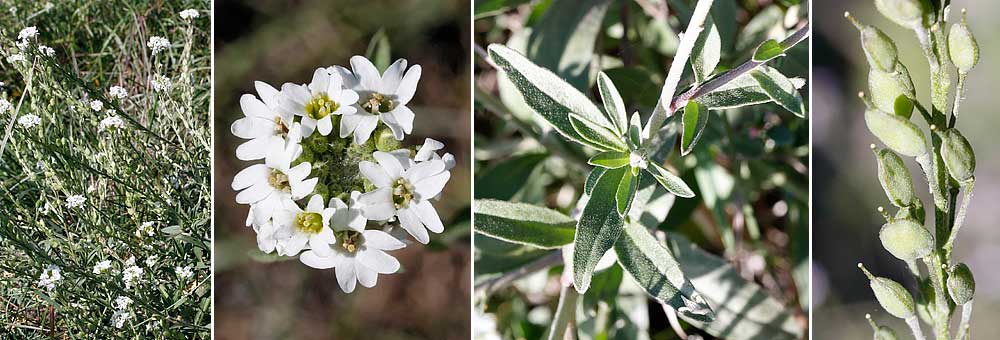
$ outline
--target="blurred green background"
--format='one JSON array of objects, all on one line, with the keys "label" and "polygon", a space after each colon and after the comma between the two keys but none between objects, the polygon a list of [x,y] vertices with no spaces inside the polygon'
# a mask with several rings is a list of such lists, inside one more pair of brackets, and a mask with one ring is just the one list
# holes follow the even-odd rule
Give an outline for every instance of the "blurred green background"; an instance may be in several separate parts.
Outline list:
[{"label": "blurred green background", "polygon": [[[215,36],[215,257],[215,334],[218,339],[457,339],[469,338],[470,285],[469,224],[470,175],[469,167],[470,133],[469,0],[416,1],[378,0],[363,1],[215,0],[216,27]],[[435,236],[429,245],[414,244],[393,253],[403,265],[400,274],[380,275],[377,286],[371,289],[360,288],[351,295],[344,294],[337,285],[333,270],[313,270],[295,260],[270,263],[257,262],[251,257],[256,249],[254,232],[243,225],[248,207],[236,204],[230,184],[235,173],[250,163],[236,161],[234,151],[239,142],[229,131],[231,122],[242,116],[238,102],[240,94],[253,93],[253,81],[262,80],[277,87],[284,82],[308,83],[315,68],[337,64],[346,66],[351,55],[364,55],[371,39],[382,28],[391,43],[392,58],[403,58],[424,68],[414,102],[410,105],[417,115],[414,131],[404,143],[418,145],[428,136],[446,143],[446,151],[456,155],[458,164],[440,202],[435,204],[446,225],[445,233]]]},{"label": "blurred green background", "polygon": [[[849,11],[862,22],[875,25],[895,39],[902,62],[908,67],[922,102],[929,103],[927,63],[912,32],[891,23],[877,12],[871,0],[815,1],[814,69],[813,176],[814,201],[813,232],[814,266],[813,270],[814,332],[815,339],[858,339],[871,337],[871,331],[864,318],[864,313],[872,313],[880,323],[888,323],[907,339],[905,324],[880,311],[866,280],[855,264],[861,260],[872,272],[900,281],[914,292],[914,283],[902,263],[883,250],[876,235],[883,221],[876,209],[880,205],[888,205],[876,176],[876,163],[867,146],[875,141],[865,127],[862,115],[864,108],[856,96],[858,91],[866,88],[867,67],[857,31],[843,16],[844,11]],[[1000,197],[1000,155],[987,148],[994,143],[1000,117],[995,112],[997,105],[996,89],[991,76],[1000,73],[1000,65],[995,61],[1000,52],[1000,37],[995,34],[1000,24],[995,18],[1000,12],[1000,1],[953,0],[950,19],[953,23],[960,19],[960,8],[967,7],[969,24],[980,44],[981,60],[968,79],[966,96],[957,126],[969,140],[977,154],[976,185],[967,220],[956,243],[955,259],[968,264],[974,272],[977,285],[971,335],[978,338],[995,338],[1000,328],[1000,278],[996,260],[1000,255],[1000,229],[995,227],[993,200]],[[924,203],[930,202],[923,177],[914,163],[907,160]],[[922,119],[913,119],[922,127],[927,127]]]}]

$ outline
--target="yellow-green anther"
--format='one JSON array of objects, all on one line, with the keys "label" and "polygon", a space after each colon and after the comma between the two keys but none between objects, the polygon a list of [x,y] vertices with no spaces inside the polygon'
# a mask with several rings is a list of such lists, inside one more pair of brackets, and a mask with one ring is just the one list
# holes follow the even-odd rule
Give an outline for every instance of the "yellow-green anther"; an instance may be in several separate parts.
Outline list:
[{"label": "yellow-green anther", "polygon": [[848,12],[844,15],[857,27],[860,32],[863,49],[866,55],[868,62],[873,68],[877,68],[883,72],[890,72],[894,71],[898,58],[896,46],[890,37],[877,28],[871,25],[865,25],[859,22],[852,16]]},{"label": "yellow-green anther", "polygon": [[895,112],[895,106],[897,99],[901,96],[912,99],[916,97],[915,89],[907,69],[903,64],[897,63],[892,72],[885,72],[873,67],[870,71],[868,80],[869,94],[876,108],[884,112]]},{"label": "yellow-green anther", "polygon": [[875,323],[870,314],[866,314],[865,316],[872,328],[874,332],[873,340],[897,340],[898,338],[895,332],[890,328],[886,326],[882,326]]},{"label": "yellow-green anther", "polygon": [[908,291],[900,284],[888,278],[874,276],[859,262],[858,266],[870,280],[870,286],[879,303],[889,314],[902,319],[906,319],[915,316],[914,300]]},{"label": "yellow-green anther", "polygon": [[923,133],[915,124],[904,118],[894,114],[889,114],[873,110],[866,110],[865,117],[866,124],[870,132],[889,148],[898,153],[910,157],[916,157],[921,156],[927,153],[927,149]]},{"label": "yellow-green anther", "polygon": [[970,144],[960,132],[956,129],[949,129],[944,131],[940,135],[942,140],[940,150],[941,156],[950,175],[957,181],[961,183],[966,183],[972,179],[976,164],[975,155]]},{"label": "yellow-green anther", "polygon": [[305,112],[309,118],[318,120],[327,117],[339,108],[339,104],[330,99],[326,93],[322,93],[315,96],[305,105]]},{"label": "yellow-green anther", "polygon": [[337,231],[336,236],[339,241],[342,248],[346,251],[350,253],[355,253],[359,249],[363,242],[362,235],[361,233],[356,231],[350,230],[338,232]]},{"label": "yellow-green anther", "polygon": [[954,302],[959,305],[962,305],[972,300],[975,290],[975,283],[972,272],[966,264],[962,263],[959,263],[951,269],[947,282],[948,292]]},{"label": "yellow-green anther", "polygon": [[405,178],[399,178],[393,183],[392,190],[392,196],[395,207],[398,209],[407,207],[413,198],[414,194],[414,188],[410,182]]},{"label": "yellow-green anther", "polygon": [[949,56],[952,62],[958,69],[960,73],[967,73],[977,64],[979,57],[979,48],[976,39],[968,27],[965,12],[963,8],[963,17],[960,23],[952,26],[948,36],[948,50]]},{"label": "yellow-green anther", "polygon": [[379,114],[389,112],[395,109],[395,103],[391,99],[391,98],[380,93],[370,93],[361,103],[362,108],[369,113],[374,114]]},{"label": "yellow-green anther", "polygon": [[322,231],[323,227],[323,220],[322,215],[318,213],[306,212],[300,212],[296,217],[296,225],[299,230],[305,233],[312,234],[317,234]]},{"label": "yellow-green anther", "polygon": [[268,184],[272,187],[280,191],[289,192],[291,190],[288,176],[284,173],[279,170],[275,169],[270,169],[268,177]]},{"label": "yellow-green anther", "polygon": [[893,255],[901,260],[909,262],[927,256],[933,251],[934,243],[933,237],[928,230],[914,220],[910,219],[892,220],[883,225],[879,233],[879,237],[882,243],[883,247]]},{"label": "yellow-green anther", "polygon": [[904,27],[911,28],[922,23],[922,19],[923,11],[919,0],[875,0],[876,7],[881,14],[892,21]]},{"label": "yellow-green anther", "polygon": [[878,163],[878,178],[887,196],[893,204],[898,207],[903,207],[910,206],[916,199],[915,191],[912,182],[912,178],[901,157],[900,157],[890,150],[886,149],[874,150]]}]

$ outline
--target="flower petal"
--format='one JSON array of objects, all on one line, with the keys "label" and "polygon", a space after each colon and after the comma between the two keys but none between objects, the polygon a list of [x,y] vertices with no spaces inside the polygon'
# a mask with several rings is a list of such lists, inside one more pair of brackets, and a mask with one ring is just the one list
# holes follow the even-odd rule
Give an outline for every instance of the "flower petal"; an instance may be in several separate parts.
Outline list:
[{"label": "flower petal", "polygon": [[318,269],[328,269],[336,267],[340,263],[341,257],[335,255],[326,257],[320,256],[314,251],[310,250],[303,253],[299,257],[300,261],[304,264],[310,267]]},{"label": "flower petal", "polygon": [[318,181],[318,178],[313,178],[311,179],[305,180],[298,183],[298,185],[293,184],[291,187],[291,195],[293,199],[300,199],[313,192],[314,188]]},{"label": "flower petal", "polygon": [[423,145],[419,149],[415,157],[414,156],[414,161],[421,162],[426,161],[431,159],[435,152],[444,148],[444,144],[443,143],[430,138],[425,138]]},{"label": "flower petal", "polygon": [[387,220],[397,213],[391,199],[391,188],[383,188],[364,194],[359,197],[362,215],[368,220],[381,221]]},{"label": "flower petal", "polygon": [[408,104],[413,97],[422,71],[420,65],[413,65],[406,73],[395,93],[401,106]]},{"label": "flower petal", "polygon": [[262,159],[266,157],[267,144],[269,144],[269,138],[254,138],[239,145],[236,150],[236,155],[238,159],[248,161]]},{"label": "flower petal", "polygon": [[443,172],[445,168],[444,162],[440,160],[432,160],[418,163],[410,168],[404,173],[403,177],[407,178],[412,184]]},{"label": "flower petal", "polygon": [[386,152],[378,151],[373,153],[373,157],[386,172],[389,177],[393,179],[402,178],[404,171],[404,167],[398,158]]},{"label": "flower petal", "polygon": [[411,109],[406,106],[400,106],[391,111],[392,115],[400,126],[406,134],[412,133],[413,124],[415,117],[415,115]]},{"label": "flower petal", "polygon": [[421,222],[425,224],[430,231],[436,233],[441,233],[444,229],[443,224],[436,210],[429,201],[425,200],[418,202],[414,207],[411,203],[411,206],[419,218]]},{"label": "flower petal", "polygon": [[333,128],[333,124],[332,121],[331,116],[328,115],[317,122],[318,131],[319,131],[321,135],[325,136],[329,135]]},{"label": "flower petal", "polygon": [[400,267],[399,261],[381,250],[373,249],[366,249],[368,250],[359,251],[356,256],[359,263],[373,270],[378,273],[385,274],[395,273]]},{"label": "flower petal", "polygon": [[317,213],[322,212],[324,208],[324,204],[322,196],[317,194],[310,197],[306,207],[305,211],[310,212]]},{"label": "flower petal", "polygon": [[383,188],[391,186],[392,180],[383,168],[369,161],[361,161],[359,164],[359,169],[362,175],[378,188]]},{"label": "flower petal", "polygon": [[369,288],[374,287],[377,282],[377,273],[375,270],[368,268],[360,263],[355,261],[355,269],[357,274],[358,280],[362,286]]},{"label": "flower petal", "polygon": [[427,230],[420,221],[419,218],[413,210],[412,212],[412,207],[408,207],[397,210],[397,214],[401,227],[404,229],[419,242],[426,245],[429,241],[429,236]]},{"label": "flower petal", "polygon": [[376,67],[367,59],[361,56],[354,56],[349,60],[353,71],[359,81],[359,88],[369,91],[378,92],[381,88],[381,77]]},{"label": "flower petal", "polygon": [[402,79],[408,62],[404,59],[397,59],[394,63],[389,66],[383,74],[381,78],[382,84],[381,88],[379,92],[385,94],[394,94]]},{"label": "flower petal", "polygon": [[380,250],[396,250],[404,248],[406,244],[391,235],[380,230],[365,230],[363,233],[365,245],[367,247]]},{"label": "flower petal", "polygon": [[339,261],[336,267],[336,274],[337,280],[342,290],[346,293],[350,293],[354,291],[358,278],[355,268],[356,264],[354,260],[345,257],[343,260]]},{"label": "flower petal", "polygon": [[272,193],[275,190],[265,182],[263,183],[256,183],[237,194],[235,199],[238,204],[251,204],[262,200]]},{"label": "flower petal", "polygon": [[263,164],[254,164],[242,170],[233,177],[232,188],[235,190],[241,190],[249,187],[256,183],[267,183],[268,170],[269,168]]},{"label": "flower petal", "polygon": [[450,172],[445,171],[441,173],[421,180],[417,182],[413,183],[416,192],[423,198],[428,199],[437,196],[443,189],[450,178]]},{"label": "flower petal", "polygon": [[319,68],[314,71],[312,79],[309,85],[309,89],[310,89],[313,95],[324,92],[327,92],[330,86],[330,73],[324,68]]},{"label": "flower petal", "polygon": [[277,96],[279,92],[272,86],[264,82],[260,81],[255,81],[255,88],[262,102],[270,108],[277,108],[279,104]]}]

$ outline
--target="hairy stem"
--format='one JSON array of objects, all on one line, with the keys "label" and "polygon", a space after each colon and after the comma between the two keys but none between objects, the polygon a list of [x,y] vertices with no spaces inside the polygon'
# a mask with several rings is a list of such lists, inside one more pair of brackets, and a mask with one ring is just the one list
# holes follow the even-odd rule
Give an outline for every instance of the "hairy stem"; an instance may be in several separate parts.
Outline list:
[{"label": "hairy stem", "polygon": [[936,210],[940,210],[947,211],[947,201],[937,179],[935,166],[932,157],[934,157],[934,153],[928,153],[924,155],[916,157],[917,162],[923,171],[928,183],[929,189],[933,199]]},{"label": "hairy stem", "polygon": [[970,324],[971,316],[973,309],[973,300],[969,300],[969,301],[962,305],[962,312],[961,321],[959,325],[958,331],[960,335],[958,339],[966,340],[971,338],[970,331]]},{"label": "hairy stem", "polygon": [[552,325],[547,340],[559,340],[567,338],[576,338],[566,336],[568,326],[575,318],[577,302],[580,295],[573,286],[572,284],[565,284],[561,290],[558,305]]},{"label": "hairy stem", "polygon": [[912,316],[904,320],[910,328],[916,340],[926,340],[923,333],[920,327],[919,322],[916,316]]},{"label": "hairy stem", "polygon": [[501,276],[475,285],[475,290],[482,290],[487,296],[498,290],[525,276],[563,262],[562,251],[554,251],[554,252],[517,269],[512,271],[507,272]]},{"label": "hairy stem", "polygon": [[959,231],[963,225],[966,216],[968,205],[972,197],[972,192],[974,184],[974,178],[966,184],[963,184],[962,188],[964,193],[961,205],[958,209],[955,221],[951,229],[950,234],[944,246],[944,249],[948,258],[950,258],[951,252]]},{"label": "hairy stem", "polygon": [[951,118],[949,122],[949,128],[953,128],[955,126],[960,109],[960,105],[964,95],[965,83],[967,74],[959,72],[957,88],[956,86],[956,92],[953,103],[952,112]]}]

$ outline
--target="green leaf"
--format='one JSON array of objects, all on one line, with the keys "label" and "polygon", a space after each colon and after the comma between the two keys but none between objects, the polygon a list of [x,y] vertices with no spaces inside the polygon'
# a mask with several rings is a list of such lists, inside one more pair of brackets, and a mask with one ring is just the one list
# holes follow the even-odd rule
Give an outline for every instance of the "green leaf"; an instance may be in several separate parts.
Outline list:
[{"label": "green leaf", "polygon": [[532,61],[545,68],[552,70],[581,92],[590,88],[596,41],[603,27],[602,23],[611,1],[607,0],[552,0],[542,16],[531,28],[531,32],[527,41],[526,54]]},{"label": "green leaf", "polygon": [[596,149],[602,151],[614,150],[619,151],[629,150],[627,146],[620,136],[614,133],[611,128],[596,125],[583,119],[571,113],[569,116],[571,124],[575,131],[583,138],[591,143],[590,145]]},{"label": "green leaf", "polygon": [[513,243],[526,245],[544,249],[554,249],[573,242],[576,222],[575,220],[561,213],[547,208],[521,203],[516,203],[494,200],[476,200],[474,204],[474,220],[476,232]]},{"label": "green leaf", "polygon": [[527,3],[532,0],[475,0],[474,9],[474,17],[477,19],[499,14],[510,9],[511,8],[521,4]]},{"label": "green leaf", "polygon": [[595,167],[590,173],[587,178],[585,184],[585,192],[588,196],[591,194],[593,189],[596,185],[601,176],[609,169],[602,167]]},{"label": "green leaf", "polygon": [[769,67],[763,66],[760,69],[751,71],[751,75],[768,95],[771,99],[787,110],[799,117],[805,117],[806,109],[803,99],[792,81],[776,70]]},{"label": "green leaf", "polygon": [[783,55],[784,53],[784,48],[780,43],[773,39],[768,39],[759,45],[756,49],[753,55],[752,60],[756,62],[765,62]]},{"label": "green leaf", "polygon": [[721,40],[719,32],[710,16],[706,21],[704,25],[704,29],[696,41],[691,53],[692,57],[691,66],[697,83],[701,83],[710,76],[718,64],[721,58]]},{"label": "green leaf", "polygon": [[709,321],[714,320],[714,314],[711,307],[688,279],[674,256],[654,237],[641,224],[634,223],[624,226],[624,231],[614,246],[620,266],[631,275],[646,292],[659,302],[672,306],[679,314],[700,320]]},{"label": "green leaf", "polygon": [[391,46],[384,29],[379,29],[372,37],[368,45],[366,53],[366,58],[372,61],[375,66],[377,67],[380,72],[384,72],[390,65],[391,61]]},{"label": "green leaf", "polygon": [[522,189],[535,170],[549,155],[542,153],[531,153],[514,156],[480,172],[480,174],[476,179],[475,198],[490,198],[502,200],[509,200]]},{"label": "green leaf", "polygon": [[634,112],[632,116],[630,121],[629,132],[628,136],[630,145],[634,148],[638,148],[642,143],[641,132],[642,131],[641,118],[638,112]]},{"label": "green leaf", "polygon": [[617,189],[616,195],[617,209],[618,213],[624,217],[630,207],[635,196],[639,179],[633,176],[630,168],[625,172]]},{"label": "green leaf", "polygon": [[570,119],[571,114],[579,120],[608,128],[612,127],[603,114],[586,96],[558,76],[547,70],[536,65],[519,53],[502,45],[493,44],[488,47],[490,57],[497,66],[504,71],[510,81],[521,94],[526,104],[536,113],[548,122],[560,133],[567,138],[578,143],[603,150],[605,146],[594,144],[583,137],[574,129]]},{"label": "green leaf", "polygon": [[598,154],[588,160],[588,164],[604,168],[612,169],[616,169],[629,164],[630,156],[630,152],[618,151],[611,151]]},{"label": "green leaf", "polygon": [[623,220],[622,216],[618,214],[615,197],[622,178],[629,169],[624,167],[618,169],[605,171],[597,181],[592,190],[592,194],[579,219],[574,240],[573,263],[575,289],[579,292],[586,292],[589,287],[593,272],[601,257],[612,247],[622,230]]},{"label": "green leaf", "polygon": [[598,87],[608,119],[612,122],[618,135],[625,135],[628,127],[628,120],[625,105],[618,90],[606,73],[602,72],[598,76]]},{"label": "green leaf", "polygon": [[910,119],[914,108],[914,104],[909,98],[904,95],[899,95],[894,102],[894,113],[899,116],[903,117],[906,119]]},{"label": "green leaf", "polygon": [[688,185],[681,179],[655,162],[649,162],[646,170],[655,177],[657,181],[667,190],[677,196],[688,198],[694,197],[694,193]]},{"label": "green leaf", "polygon": [[699,102],[713,110],[719,110],[767,103],[772,101],[770,97],[753,77],[748,74],[745,74],[722,86],[701,96],[697,97]]},{"label": "green leaf", "polygon": [[710,114],[706,107],[695,101],[688,101],[682,116],[682,131],[681,148],[682,156],[686,155],[691,152],[698,141],[701,137],[707,123],[708,118]]}]

